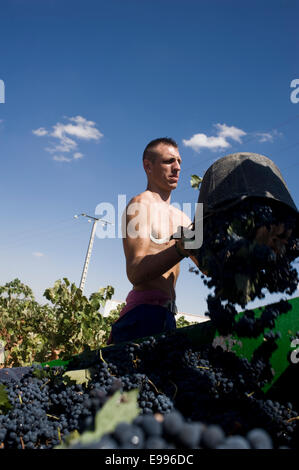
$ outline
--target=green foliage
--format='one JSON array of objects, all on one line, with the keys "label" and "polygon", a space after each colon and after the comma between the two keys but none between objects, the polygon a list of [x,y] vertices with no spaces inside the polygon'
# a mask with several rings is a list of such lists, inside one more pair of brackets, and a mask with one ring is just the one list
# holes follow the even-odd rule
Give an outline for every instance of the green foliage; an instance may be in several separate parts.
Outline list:
[{"label": "green foliage", "polygon": [[12,406],[8,398],[6,387],[2,384],[0,384],[0,414],[4,414],[11,409]]},{"label": "green foliage", "polygon": [[179,317],[176,321],[176,324],[177,328],[181,328],[191,325],[195,324],[197,322],[191,322],[187,321],[185,317],[183,316]]},{"label": "green foliage", "polygon": [[111,285],[100,289],[97,293],[92,293],[88,299],[77,286],[66,278],[55,282],[54,286],[45,290],[44,295],[52,305],[41,305],[35,301],[32,290],[17,279],[0,287],[0,339],[5,345],[5,361],[3,366],[22,366],[31,364],[35,362],[45,362],[59,358],[65,361],[87,348],[96,349],[104,346],[109,334],[112,317],[105,318],[100,314],[99,309],[105,306],[106,301],[110,299],[114,293],[114,289]]},{"label": "green foliage", "polygon": [[83,444],[90,444],[91,442],[100,440],[103,435],[113,431],[119,423],[124,422],[131,423],[140,412],[138,405],[138,398],[139,390],[138,389],[123,393],[118,391],[111,397],[97,413],[95,417],[95,425],[93,431],[86,431],[81,434],[76,433],[73,438],[55,448],[63,449],[67,448],[69,444],[74,444],[79,442]]},{"label": "green foliage", "polygon": [[36,326],[46,313],[47,307],[40,306],[35,300],[32,292],[30,288],[22,283],[18,278],[0,287],[0,340],[4,343],[6,354],[4,365],[20,365],[32,363],[34,357],[42,348],[42,342],[36,331]]},{"label": "green foliage", "polygon": [[191,178],[190,183],[192,187],[192,188],[197,189],[199,189],[199,185],[201,184],[202,180],[202,178],[195,174],[190,176],[192,177]]},{"label": "green foliage", "polygon": [[[56,281],[53,288],[46,289],[44,295],[54,306],[51,324],[47,326],[48,334],[52,343],[52,349],[60,349],[64,351],[59,357],[65,360],[69,359],[71,356],[80,352],[85,348],[96,349],[102,344],[103,328],[105,331],[104,318],[99,312],[100,306],[104,307],[107,300],[111,299],[114,292],[113,287],[109,286],[100,290],[96,293],[92,293],[88,299],[74,283],[70,284],[67,278],[63,278],[63,282],[60,280]],[[41,331],[42,336],[46,335],[46,330]]]},{"label": "green foliage", "polygon": [[91,370],[89,369],[81,369],[79,370],[74,370],[68,371],[63,374],[63,380],[67,385],[67,383],[76,384],[88,384],[88,383],[91,378]]},{"label": "green foliage", "polygon": [[[114,289],[111,285],[101,289],[97,292],[92,293],[88,299],[77,286],[66,278],[55,282],[53,287],[45,290],[44,295],[50,304],[41,305],[35,300],[32,290],[18,279],[12,281],[0,287],[0,342],[4,343],[5,353],[4,361],[0,366],[6,367],[31,365],[33,363],[43,363],[58,359],[67,361],[73,356],[84,352],[105,347],[110,334],[112,324],[118,319],[121,310],[126,303],[120,304],[105,317],[100,313],[100,309],[104,307],[107,301],[111,299],[114,293]],[[184,318],[179,318],[177,322],[178,329],[192,324]]]}]

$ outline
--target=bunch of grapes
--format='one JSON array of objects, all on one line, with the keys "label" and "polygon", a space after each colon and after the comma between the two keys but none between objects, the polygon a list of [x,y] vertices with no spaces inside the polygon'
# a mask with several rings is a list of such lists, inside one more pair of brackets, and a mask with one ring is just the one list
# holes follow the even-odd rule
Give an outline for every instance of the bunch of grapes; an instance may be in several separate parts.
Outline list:
[{"label": "bunch of grapes", "polygon": [[[189,448],[227,446],[252,446],[248,435],[252,430],[262,429],[264,434],[269,436],[272,448],[286,447],[294,448],[298,445],[297,412],[292,403],[267,400],[261,389],[265,374],[263,358],[258,359],[258,355],[253,363],[221,348],[208,345],[195,348],[184,335],[174,332],[157,337],[151,337],[140,343],[130,343],[104,349],[93,359],[91,379],[85,384],[68,383],[63,375],[64,368],[43,368],[35,366],[24,368],[22,376],[12,379],[1,374],[1,382],[6,388],[11,409],[0,415],[0,446],[4,448],[33,448],[46,449],[54,447],[65,440],[74,431],[94,430],[96,414],[117,390],[124,392],[138,388],[139,417],[130,425],[126,424],[127,434],[142,448]],[[184,422],[184,430],[171,437],[167,437],[167,424],[163,424],[163,430],[156,435],[145,436],[144,422],[151,417],[167,423],[172,413],[180,413]],[[115,430],[116,434],[103,437],[104,441],[93,445],[122,448],[130,442],[119,441],[121,432]],[[223,438],[217,440],[212,432],[214,425]],[[200,440],[199,435],[205,436]],[[124,364],[128,366],[124,371]]]},{"label": "bunch of grapes", "polygon": [[251,429],[245,436],[238,435],[228,436],[219,425],[206,425],[200,422],[186,420],[178,410],[174,410],[165,416],[159,415],[140,415],[130,424],[125,422],[119,423],[113,431],[104,435],[90,444],[75,443],[69,447],[72,449],[82,449],[86,448],[101,449],[273,449],[273,443],[270,435],[265,430],[258,428]]},{"label": "bunch of grapes", "polygon": [[257,298],[261,299],[265,297],[265,292],[292,294],[296,291],[299,279],[297,271],[292,264],[299,255],[299,245],[297,219],[296,214],[280,203],[267,201],[256,198],[249,198],[226,210],[219,210],[216,215],[210,215],[204,221],[203,245],[196,253],[198,264],[206,276],[202,275],[205,284],[215,291],[207,297],[208,309],[207,314],[223,336],[233,332],[243,337],[257,337],[267,328],[274,328],[275,320],[279,315],[288,311],[290,307],[287,302],[283,300],[275,305],[267,308],[259,320],[255,319],[252,311],[247,311],[239,322],[236,304],[245,309],[247,303]]}]

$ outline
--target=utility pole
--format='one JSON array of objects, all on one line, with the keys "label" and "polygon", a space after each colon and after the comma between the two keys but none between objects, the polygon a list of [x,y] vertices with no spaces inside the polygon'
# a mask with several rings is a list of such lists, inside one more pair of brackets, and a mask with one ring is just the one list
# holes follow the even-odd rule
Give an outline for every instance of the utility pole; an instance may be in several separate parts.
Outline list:
[{"label": "utility pole", "polygon": [[[81,276],[80,287],[79,287],[83,295],[83,291],[87,274],[88,267],[91,255],[96,229],[96,225],[99,220],[103,225],[111,224],[112,226],[113,224],[103,219],[93,217],[88,215],[82,212],[81,216],[87,217],[89,222],[91,222],[90,218],[94,220],[93,224],[91,234],[87,251],[83,268],[82,274]],[[74,218],[78,218],[80,216],[76,215],[75,214]]]}]

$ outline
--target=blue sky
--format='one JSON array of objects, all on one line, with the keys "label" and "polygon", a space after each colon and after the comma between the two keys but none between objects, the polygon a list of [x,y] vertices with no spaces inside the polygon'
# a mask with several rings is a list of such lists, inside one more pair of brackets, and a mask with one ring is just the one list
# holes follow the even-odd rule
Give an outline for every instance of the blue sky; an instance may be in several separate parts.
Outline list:
[{"label": "blue sky", "polygon": [[[31,287],[39,301],[46,302],[42,292],[64,276],[79,285],[91,228],[86,218],[74,219],[74,215],[84,212],[94,216],[97,205],[104,202],[117,206],[118,195],[125,195],[128,200],[145,189],[146,179],[142,164],[142,150],[151,139],[169,135],[178,142],[183,162],[178,188],[173,192],[172,202],[195,204],[198,194],[190,185],[190,174],[202,175],[215,160],[230,153],[244,151],[264,154],[273,160],[280,169],[297,206],[299,200],[298,177],[298,148],[299,103],[290,101],[292,79],[299,79],[298,54],[299,38],[297,21],[299,12],[299,1],[175,0],[1,0],[0,79],[5,83],[5,103],[0,103],[1,210],[0,257],[0,281],[2,285],[16,277]],[[123,301],[131,287],[125,273],[125,263],[121,238],[95,238],[85,289],[87,295],[107,285],[115,286],[114,299]],[[203,315],[206,309],[207,290],[199,277],[187,270],[192,263],[185,259],[181,264],[181,274],[177,284],[177,300],[179,311]]]}]

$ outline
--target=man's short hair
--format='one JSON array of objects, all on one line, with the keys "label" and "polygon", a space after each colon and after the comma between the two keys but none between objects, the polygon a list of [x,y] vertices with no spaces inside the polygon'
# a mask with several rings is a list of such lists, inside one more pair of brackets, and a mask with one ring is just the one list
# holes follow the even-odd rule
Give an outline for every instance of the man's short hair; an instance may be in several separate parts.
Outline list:
[{"label": "man's short hair", "polygon": [[148,143],[143,153],[143,160],[146,159],[154,163],[155,160],[158,153],[155,149],[158,145],[162,143],[168,145],[170,145],[176,148],[178,148],[178,146],[174,139],[173,139],[169,137],[161,137],[163,138],[159,138],[155,139]]}]

